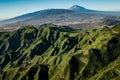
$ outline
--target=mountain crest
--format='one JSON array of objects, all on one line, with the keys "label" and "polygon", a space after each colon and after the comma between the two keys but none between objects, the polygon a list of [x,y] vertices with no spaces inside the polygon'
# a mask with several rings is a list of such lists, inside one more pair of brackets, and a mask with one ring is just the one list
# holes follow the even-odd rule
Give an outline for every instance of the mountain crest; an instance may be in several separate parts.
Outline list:
[{"label": "mountain crest", "polygon": [[76,10],[79,11],[77,10],[82,11],[87,9],[83,7],[78,5],[74,5],[68,9],[72,10]]}]

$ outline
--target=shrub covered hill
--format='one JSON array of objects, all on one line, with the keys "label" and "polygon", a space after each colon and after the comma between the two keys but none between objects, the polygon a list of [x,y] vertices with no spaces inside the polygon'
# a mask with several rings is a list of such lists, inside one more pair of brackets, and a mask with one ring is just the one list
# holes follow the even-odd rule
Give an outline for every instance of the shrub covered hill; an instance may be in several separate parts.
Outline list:
[{"label": "shrub covered hill", "polygon": [[56,25],[42,25],[38,28],[36,28],[32,26],[27,26],[23,28],[14,31],[8,32],[1,32],[0,35],[0,80],[120,80],[120,24],[118,24],[112,28],[105,27],[101,28],[88,30],[84,31],[80,30],[74,30],[68,27],[52,27]]}]

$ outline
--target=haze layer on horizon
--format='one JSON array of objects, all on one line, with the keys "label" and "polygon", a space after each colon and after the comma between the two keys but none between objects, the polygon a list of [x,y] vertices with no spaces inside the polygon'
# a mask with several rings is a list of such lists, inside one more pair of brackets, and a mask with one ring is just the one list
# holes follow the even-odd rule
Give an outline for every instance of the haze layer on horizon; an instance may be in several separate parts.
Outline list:
[{"label": "haze layer on horizon", "polygon": [[28,13],[41,10],[46,9],[57,8],[61,9],[60,8],[66,9],[74,5],[77,5],[82,6],[89,9],[95,10],[110,11],[120,11],[120,0],[0,0],[0,20],[11,18],[17,16]]}]

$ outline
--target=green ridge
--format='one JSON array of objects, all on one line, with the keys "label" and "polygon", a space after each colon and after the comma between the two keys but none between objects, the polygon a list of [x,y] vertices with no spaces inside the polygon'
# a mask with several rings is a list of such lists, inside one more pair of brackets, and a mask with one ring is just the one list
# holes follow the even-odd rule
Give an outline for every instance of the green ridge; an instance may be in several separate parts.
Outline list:
[{"label": "green ridge", "polygon": [[120,24],[117,24],[115,27],[111,28],[104,27],[102,28],[88,30],[84,31],[80,30],[74,30],[68,27],[64,26],[58,26],[51,24],[47,24],[45,25],[41,25],[38,29],[33,26],[27,26],[23,28],[10,32],[1,32],[0,35],[0,80],[119,80],[120,78]]}]

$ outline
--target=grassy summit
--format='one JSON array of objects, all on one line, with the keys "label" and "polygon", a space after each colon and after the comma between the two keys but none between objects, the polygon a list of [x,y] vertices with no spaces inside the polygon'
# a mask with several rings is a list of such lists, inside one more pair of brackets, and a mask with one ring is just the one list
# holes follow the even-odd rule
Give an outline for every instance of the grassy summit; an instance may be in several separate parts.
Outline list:
[{"label": "grassy summit", "polygon": [[38,28],[36,28],[32,26],[27,26],[18,30],[10,32],[1,32],[0,35],[0,80],[111,80],[109,79],[115,80],[119,80],[120,78],[120,28],[120,24],[119,24],[112,28],[103,27],[103,28],[87,30],[87,31],[78,30],[74,30],[68,27],[53,27],[56,25],[43,25]]}]

